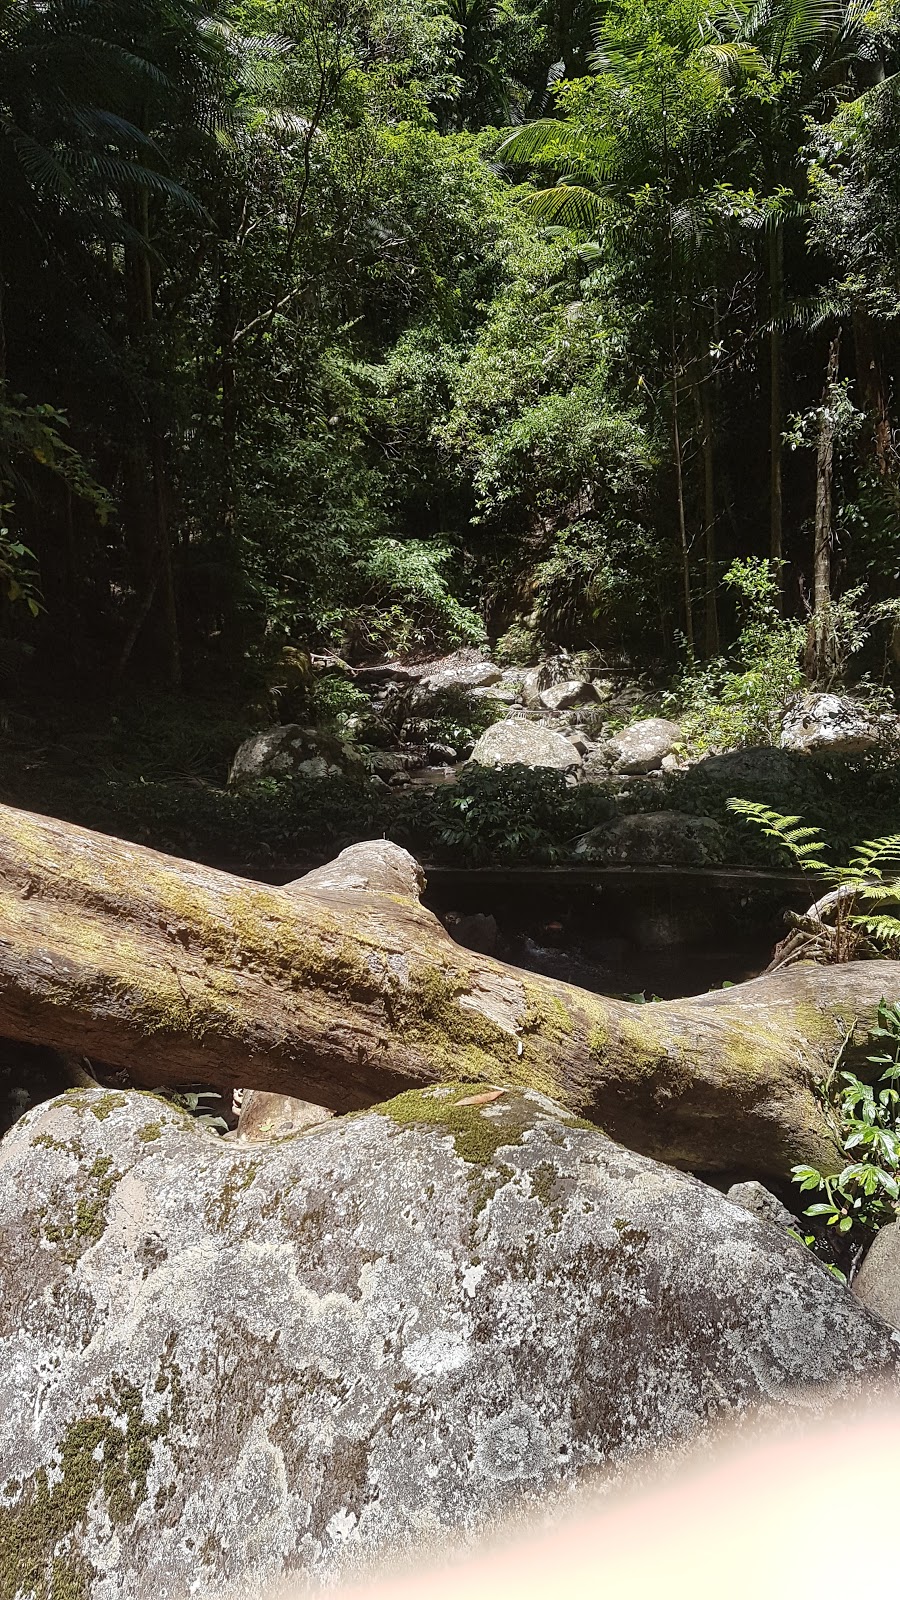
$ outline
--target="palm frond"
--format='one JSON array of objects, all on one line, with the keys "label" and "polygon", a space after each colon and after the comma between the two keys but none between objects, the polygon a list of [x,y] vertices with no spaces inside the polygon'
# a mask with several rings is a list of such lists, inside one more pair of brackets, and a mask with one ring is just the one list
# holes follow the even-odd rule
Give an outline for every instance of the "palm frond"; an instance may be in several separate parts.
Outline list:
[{"label": "palm frond", "polygon": [[545,118],[528,123],[511,134],[499,147],[498,155],[507,161],[523,165],[548,165],[560,167],[578,163],[604,176],[614,157],[614,142],[610,139],[593,138],[580,128],[571,123]]},{"label": "palm frond", "polygon": [[717,40],[700,46],[696,53],[697,57],[724,86],[731,86],[744,79],[761,76],[765,71],[766,65],[764,57],[753,43],[739,40]]},{"label": "palm frond", "polygon": [[523,196],[522,205],[539,221],[553,223],[578,231],[597,231],[611,218],[620,214],[618,202],[612,197],[574,182],[562,180],[553,188],[532,191]]}]

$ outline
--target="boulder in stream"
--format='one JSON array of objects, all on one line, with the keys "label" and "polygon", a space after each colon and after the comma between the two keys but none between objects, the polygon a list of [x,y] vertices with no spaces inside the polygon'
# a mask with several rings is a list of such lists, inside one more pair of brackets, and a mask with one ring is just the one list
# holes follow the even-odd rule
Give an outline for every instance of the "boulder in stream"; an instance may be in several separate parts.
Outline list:
[{"label": "boulder in stream", "polygon": [[871,1245],[853,1282],[853,1290],[862,1303],[896,1329],[900,1330],[900,1222],[893,1222],[880,1229]]},{"label": "boulder in stream", "polygon": [[263,778],[284,778],[294,776],[325,777],[340,775],[343,769],[341,762],[349,760],[349,752],[335,741],[294,723],[276,725],[253,735],[241,744],[234,757],[228,779],[230,786],[237,788]]},{"label": "boulder in stream", "polygon": [[799,1244],[694,1179],[627,1151],[535,1093],[467,1083],[410,1092],[378,1108],[263,1147],[220,1142],[170,1105],[146,1094],[75,1091],[30,1111],[0,1143],[0,1572],[9,1596],[81,1594],[104,1600],[253,1593],[289,1574],[299,1583],[349,1576],[382,1555],[451,1541],[456,1549],[514,1507],[534,1510],[588,1482],[614,1482],[638,1453],[690,1446],[712,1423],[809,1413],[823,1400],[896,1379],[900,1346],[889,1330]]},{"label": "boulder in stream", "polygon": [[782,748],[804,755],[830,755],[848,757],[864,755],[878,744],[881,734],[877,719],[863,706],[848,697],[830,693],[801,695],[784,717],[781,738]]},{"label": "boulder in stream", "polygon": [[516,719],[510,719],[492,725],[477,740],[471,759],[478,764],[488,766],[505,766],[517,764],[567,771],[580,768],[582,761],[580,753],[565,736],[539,722]]},{"label": "boulder in stream", "polygon": [[723,828],[712,818],[665,811],[625,815],[582,836],[574,852],[579,857],[609,862],[642,865],[662,865],[707,866],[722,862],[725,857],[727,842]]},{"label": "boulder in stream", "polygon": [[664,757],[673,752],[684,736],[678,724],[662,718],[648,718],[631,724],[609,741],[608,747],[616,772],[627,775],[640,775],[659,770]]}]

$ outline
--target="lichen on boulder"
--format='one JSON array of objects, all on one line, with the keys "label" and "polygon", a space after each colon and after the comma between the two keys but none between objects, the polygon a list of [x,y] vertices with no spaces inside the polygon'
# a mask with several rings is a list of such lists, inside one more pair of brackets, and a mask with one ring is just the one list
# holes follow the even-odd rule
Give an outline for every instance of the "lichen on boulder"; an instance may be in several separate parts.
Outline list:
[{"label": "lichen on boulder", "polygon": [[472,1537],[506,1510],[620,1474],[632,1453],[687,1445],[714,1420],[815,1406],[817,1396],[897,1377],[897,1340],[799,1245],[697,1181],[627,1151],[534,1092],[466,1082],[429,1087],[261,1148],[218,1141],[173,1108],[142,1094],[71,1093],[27,1113],[0,1145],[0,1600],[45,1600],[50,1594],[116,1600],[190,1593],[205,1600],[234,1585],[247,1592],[284,1575],[315,1580],[350,1574],[388,1551]]}]

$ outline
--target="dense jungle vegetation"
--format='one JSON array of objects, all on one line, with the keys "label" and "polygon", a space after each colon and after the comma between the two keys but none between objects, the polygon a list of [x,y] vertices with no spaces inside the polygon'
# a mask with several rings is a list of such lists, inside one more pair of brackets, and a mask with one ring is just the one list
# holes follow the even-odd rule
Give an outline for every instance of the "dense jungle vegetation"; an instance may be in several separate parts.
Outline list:
[{"label": "dense jungle vegetation", "polygon": [[[0,658],[6,750],[3,797],[141,831],[155,804],[169,839],[169,778],[198,785],[183,807],[209,811],[218,850],[222,797],[204,793],[244,733],[291,712],[268,694],[285,649],[332,651],[354,663],[489,642],[497,661],[527,664],[560,647],[678,681],[687,717],[713,722],[750,698],[749,731],[765,697],[805,681],[829,688],[850,674],[882,693],[900,653],[900,473],[893,424],[900,290],[900,5],[886,0],[305,0],[0,0]],[[303,714],[345,733],[356,691],[346,680],[325,678]],[[107,799],[87,802],[79,739]],[[156,799],[129,811],[140,785]]]}]

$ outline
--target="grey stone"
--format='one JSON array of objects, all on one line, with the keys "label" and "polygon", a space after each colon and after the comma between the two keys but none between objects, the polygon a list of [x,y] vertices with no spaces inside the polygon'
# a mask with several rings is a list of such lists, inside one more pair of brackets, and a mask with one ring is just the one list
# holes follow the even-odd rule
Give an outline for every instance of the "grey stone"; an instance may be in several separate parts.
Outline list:
[{"label": "grey stone", "polygon": [[532,767],[550,768],[565,771],[580,767],[582,758],[571,742],[561,734],[537,722],[516,719],[495,723],[478,738],[471,759],[480,765],[503,766],[520,763]]},{"label": "grey stone", "polygon": [[324,756],[313,756],[299,762],[293,770],[298,775],[317,778],[323,778],[341,775],[341,768],[335,764],[329,762]]},{"label": "grey stone", "polygon": [[543,665],[529,669],[524,675],[519,692],[519,697],[525,706],[537,709],[541,706],[541,690],[549,685],[549,677]]},{"label": "grey stone", "polygon": [[797,1220],[775,1195],[756,1179],[733,1184],[727,1192],[727,1199],[733,1203],[742,1206],[764,1222],[769,1222],[784,1228],[797,1228]]},{"label": "grey stone", "polygon": [[411,765],[407,754],[394,750],[377,750],[371,752],[368,759],[371,770],[385,781],[390,781],[396,773],[406,773]]},{"label": "grey stone", "polygon": [[726,853],[726,836],[721,826],[712,818],[662,811],[625,815],[582,836],[576,847],[576,855],[605,861],[639,864],[710,865],[722,862]]},{"label": "grey stone", "polygon": [[596,701],[597,697],[593,684],[586,680],[570,679],[560,683],[551,685],[540,692],[540,700],[544,707],[552,712],[561,712],[587,702]]},{"label": "grey stone", "polygon": [[427,751],[428,762],[433,765],[451,765],[457,762],[457,752],[455,748],[447,744],[437,743],[428,744]]},{"label": "grey stone", "polygon": [[607,740],[597,744],[585,754],[582,775],[583,781],[594,783],[607,783],[613,773],[613,752]]},{"label": "grey stone", "polygon": [[783,749],[806,755],[828,754],[849,757],[865,754],[879,743],[880,730],[876,720],[864,707],[844,696],[828,693],[801,696],[784,717],[780,742]]},{"label": "grey stone", "polygon": [[235,755],[229,775],[229,784],[234,786],[268,777],[283,777],[293,775],[302,763],[316,754],[314,741],[310,731],[297,724],[282,724],[254,734],[242,743]]},{"label": "grey stone", "polygon": [[229,775],[229,784],[236,789],[262,778],[283,778],[300,776],[323,778],[341,775],[344,770],[359,769],[360,757],[352,747],[318,730],[307,728],[295,723],[278,725],[251,736],[238,748]]},{"label": "grey stone", "polygon": [[894,1328],[900,1330],[900,1223],[894,1222],[882,1228],[876,1235],[853,1282],[853,1291],[862,1304]]},{"label": "grey stone", "polygon": [[450,661],[422,679],[423,686],[430,692],[440,690],[453,689],[470,691],[491,686],[500,682],[502,678],[502,670],[490,661],[478,660]]},{"label": "grey stone", "polygon": [[394,684],[405,685],[417,682],[419,676],[416,670],[397,661],[354,668],[354,679],[360,686]]},{"label": "grey stone", "polygon": [[470,691],[471,698],[475,700],[488,700],[495,701],[500,704],[513,705],[519,700],[518,692],[513,689],[501,686],[496,688],[492,687],[478,687]]},{"label": "grey stone", "polygon": [[617,771],[630,775],[638,775],[660,769],[663,758],[672,752],[683,736],[681,728],[676,723],[660,718],[650,718],[632,724],[614,737],[610,742],[614,765]]},{"label": "grey stone", "polygon": [[218,1141],[153,1096],[95,1091],[69,1095],[29,1112],[0,1145],[0,1520],[9,1593],[72,1589],[102,1600],[254,1593],[288,1575],[297,1583],[348,1577],[377,1558],[450,1539],[457,1547],[515,1507],[527,1518],[583,1484],[613,1484],[638,1452],[690,1447],[713,1421],[777,1415],[780,1426],[897,1377],[900,1344],[804,1247],[692,1178],[628,1152],[535,1094],[508,1090],[473,1107],[474,1088],[442,1086],[263,1147]]}]

